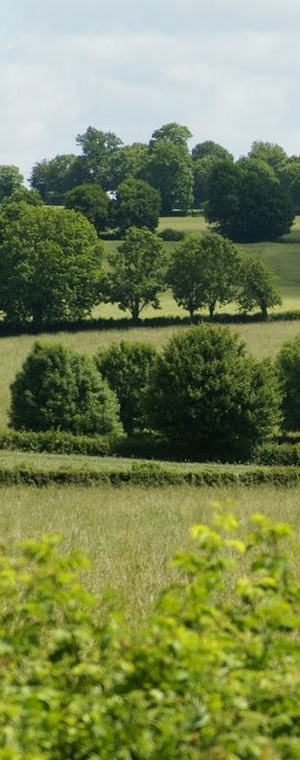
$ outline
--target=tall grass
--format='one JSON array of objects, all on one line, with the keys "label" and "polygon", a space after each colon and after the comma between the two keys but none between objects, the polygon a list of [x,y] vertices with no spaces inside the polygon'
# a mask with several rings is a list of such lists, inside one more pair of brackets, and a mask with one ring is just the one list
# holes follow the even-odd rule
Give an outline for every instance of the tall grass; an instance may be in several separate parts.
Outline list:
[{"label": "tall grass", "polygon": [[[0,492],[1,502],[1,539],[13,541],[25,538],[35,538],[45,533],[63,535],[63,550],[67,551],[80,546],[91,561],[91,570],[84,573],[83,582],[97,594],[109,586],[116,592],[122,601],[126,616],[136,624],[147,614],[162,587],[173,578],[169,565],[170,560],[176,550],[190,548],[189,527],[195,523],[205,521],[211,516],[213,500],[232,500],[243,523],[251,512],[261,511],[276,520],[291,522],[295,528],[296,540],[300,541],[300,516],[299,509],[300,487],[285,490],[271,487],[247,488],[238,487],[222,489],[183,487],[148,488],[128,487],[121,489],[106,487],[85,489],[78,487],[50,487],[44,488],[26,487],[2,488]],[[295,566],[299,570],[299,556],[290,545]]]}]

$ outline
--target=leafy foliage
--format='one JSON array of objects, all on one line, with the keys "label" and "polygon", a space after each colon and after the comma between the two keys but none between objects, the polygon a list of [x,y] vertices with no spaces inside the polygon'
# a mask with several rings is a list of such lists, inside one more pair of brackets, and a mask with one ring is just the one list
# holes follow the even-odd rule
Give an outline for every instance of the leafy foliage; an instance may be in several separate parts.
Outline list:
[{"label": "leafy foliage", "polygon": [[90,314],[93,307],[98,301],[103,248],[92,225],[82,215],[70,210],[43,206],[34,206],[22,201],[18,203],[6,203],[1,206],[0,221],[0,308],[5,314],[7,319],[13,321],[32,319],[36,322],[78,319]]},{"label": "leafy foliage", "polygon": [[109,219],[109,210],[110,204],[109,197],[99,185],[90,182],[79,185],[65,193],[65,207],[79,212],[85,216],[94,226],[99,234],[108,227]]},{"label": "leafy foliage", "polygon": [[283,426],[285,430],[293,431],[300,430],[300,335],[282,345],[277,357],[277,366],[279,375],[282,397]]},{"label": "leafy foliage", "polygon": [[151,344],[121,341],[120,344],[112,344],[109,348],[100,350],[95,359],[97,368],[116,394],[120,405],[120,417],[125,431],[130,433],[135,429],[141,429],[145,426],[144,395],[157,354],[155,349]]},{"label": "leafy foliage", "polygon": [[111,256],[109,260],[111,269],[107,277],[106,288],[106,296],[108,301],[117,303],[121,310],[129,309],[132,319],[136,323],[142,310],[150,303],[154,308],[159,308],[159,294],[165,289],[165,261],[162,242],[156,235],[146,228],[131,227],[127,231],[123,242]]},{"label": "leafy foliage", "polygon": [[116,198],[113,202],[113,207],[114,223],[120,230],[122,235],[126,229],[132,227],[145,227],[152,231],[156,229],[159,220],[160,202],[160,196],[158,191],[153,188],[150,184],[142,180],[129,177],[120,184],[117,189]]},{"label": "leafy foliage", "polygon": [[279,409],[280,397],[275,373],[269,361],[259,363],[247,355],[244,345],[226,327],[201,325],[178,333],[169,342],[159,358],[150,383],[149,394],[149,418],[154,428],[163,432],[171,439],[180,442],[184,451],[198,458],[240,461],[250,456],[253,448],[271,434],[280,419]]},{"label": "leafy foliage", "polygon": [[171,287],[173,295],[177,303],[189,312],[192,318],[195,311],[204,306],[208,306],[210,317],[212,318],[218,301],[221,305],[233,301],[236,294],[239,275],[240,258],[236,249],[230,241],[215,233],[210,233],[200,236],[196,233],[187,236],[182,243],[174,249],[167,275],[167,280]]},{"label": "leafy foliage", "polygon": [[253,514],[243,534],[235,515],[218,506],[209,525],[196,525],[191,528],[192,550],[175,554],[173,565],[179,580],[164,591],[144,629],[136,633],[127,630],[113,602],[105,596],[98,611],[93,596],[87,593],[79,582],[79,574],[87,565],[79,552],[62,556],[57,538],[44,537],[41,541],[22,541],[15,550],[1,546],[0,567],[1,610],[0,614],[1,678],[0,720],[0,757],[4,760],[45,760],[52,757],[79,760],[84,758],[154,760],[161,756],[165,760],[234,760],[291,760],[299,756],[300,736],[299,610],[300,583],[293,573],[288,548],[282,546],[291,533],[288,525],[272,522],[262,515]]},{"label": "leafy foliage", "polygon": [[276,275],[260,257],[252,257],[241,261],[239,280],[240,289],[237,300],[242,312],[250,312],[259,307],[263,320],[267,319],[268,313],[268,309],[273,307],[282,303],[281,297],[276,285]]},{"label": "leafy foliage", "polygon": [[121,431],[118,414],[119,409],[115,394],[108,386],[105,380],[101,378],[92,359],[84,355],[74,353],[61,344],[46,345],[36,342],[31,352],[26,358],[11,387],[10,425],[18,430],[46,431],[51,429],[86,435],[116,433]]}]

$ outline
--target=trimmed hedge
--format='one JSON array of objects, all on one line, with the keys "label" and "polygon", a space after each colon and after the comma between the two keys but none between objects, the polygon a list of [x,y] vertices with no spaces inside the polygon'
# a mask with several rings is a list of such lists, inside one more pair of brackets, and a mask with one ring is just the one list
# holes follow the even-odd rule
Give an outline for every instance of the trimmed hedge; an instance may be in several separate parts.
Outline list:
[{"label": "trimmed hedge", "polygon": [[98,436],[93,437],[82,435],[75,436],[70,433],[50,430],[45,432],[21,431],[5,431],[0,434],[0,449],[5,450],[16,450],[41,453],[74,454],[78,454],[90,456],[110,456],[113,452],[115,442],[114,438]]}]

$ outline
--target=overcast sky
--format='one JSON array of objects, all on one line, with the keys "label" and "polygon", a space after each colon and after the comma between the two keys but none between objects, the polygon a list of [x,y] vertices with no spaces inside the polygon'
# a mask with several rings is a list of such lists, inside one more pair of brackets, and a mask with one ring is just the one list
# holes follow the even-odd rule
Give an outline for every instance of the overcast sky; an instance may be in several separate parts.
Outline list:
[{"label": "overcast sky", "polygon": [[300,53],[300,0],[159,0],[0,0],[0,147],[0,164],[16,164],[27,178],[35,162],[62,153],[78,152],[74,138],[90,125],[104,131],[112,131],[127,144],[137,141],[148,142],[153,131],[166,123],[175,121],[190,128],[193,135],[190,146],[208,139],[219,142],[236,156],[247,153],[253,140],[267,140],[281,145],[288,154],[300,154]]}]

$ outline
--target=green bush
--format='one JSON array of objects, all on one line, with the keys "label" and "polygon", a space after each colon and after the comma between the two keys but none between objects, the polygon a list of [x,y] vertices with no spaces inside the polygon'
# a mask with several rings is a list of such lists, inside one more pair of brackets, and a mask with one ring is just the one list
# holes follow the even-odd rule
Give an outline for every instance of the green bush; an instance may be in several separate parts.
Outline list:
[{"label": "green bush", "polygon": [[244,344],[225,327],[202,324],[177,333],[169,342],[158,360],[152,376],[148,392],[149,421],[153,428],[160,431],[179,444],[188,454],[203,460],[241,461],[251,456],[254,447],[265,440],[273,431],[280,418],[279,409],[280,397],[275,373],[270,361],[258,362],[247,355]]},{"label": "green bush", "polygon": [[50,429],[66,431],[75,434],[96,435],[117,434],[122,430],[118,415],[119,410],[116,396],[99,374],[92,359],[84,355],[77,354],[60,344],[43,344],[36,342],[31,352],[25,360],[11,387],[10,425],[18,430],[46,431]]},{"label": "green bush", "polygon": [[290,431],[296,431],[300,429],[300,336],[296,336],[294,339],[283,344],[277,358],[277,364],[282,394],[283,429]]},{"label": "green bush", "polygon": [[182,241],[185,236],[185,235],[184,231],[177,230],[177,229],[170,228],[166,228],[162,230],[157,234],[165,241],[172,242]]},{"label": "green bush", "polygon": [[145,390],[148,383],[151,370],[154,365],[157,355],[155,348],[150,344],[139,342],[130,342],[122,341],[118,344],[114,344],[107,348],[101,349],[95,358],[96,365],[102,377],[106,379],[110,387],[116,393],[120,406],[120,416],[125,432],[130,433],[135,429],[142,430],[145,424],[145,415],[143,405]]},{"label": "green bush", "polygon": [[55,430],[48,430],[44,432],[40,432],[19,430],[11,430],[0,433],[0,449],[5,450],[21,450],[25,451],[70,454],[78,454],[90,456],[108,456],[113,452],[115,441],[113,436],[97,436],[75,435],[71,433]]},{"label": "green bush", "polygon": [[152,614],[141,631],[133,632],[124,625],[121,614],[107,593],[100,602],[84,590],[78,575],[87,564],[78,551],[63,557],[56,539],[47,537],[40,541],[24,541],[12,549],[2,546],[0,554],[0,585],[2,600],[0,608],[0,757],[4,760],[80,760],[84,758],[113,760],[175,760],[297,760],[300,749],[300,713],[299,640],[300,584],[290,562],[290,546],[282,547],[290,534],[289,526],[273,523],[262,515],[252,514],[244,536],[234,515],[218,509],[214,513],[210,525],[196,525],[190,531],[195,546],[188,552],[178,552],[173,562],[177,580],[162,593]]}]

